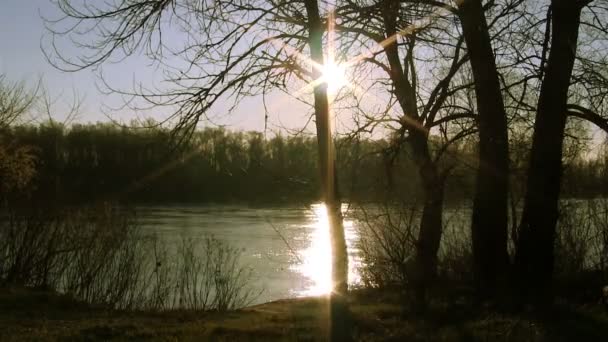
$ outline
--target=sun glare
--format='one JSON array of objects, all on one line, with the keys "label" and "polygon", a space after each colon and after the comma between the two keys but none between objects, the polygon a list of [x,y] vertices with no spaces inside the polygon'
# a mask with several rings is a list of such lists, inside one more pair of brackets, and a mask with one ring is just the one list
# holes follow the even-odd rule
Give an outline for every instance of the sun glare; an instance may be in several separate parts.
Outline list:
[{"label": "sun glare", "polygon": [[328,92],[332,95],[336,94],[342,87],[346,86],[348,82],[346,74],[345,66],[330,60],[325,62],[322,68],[323,81],[327,82],[328,88]]},{"label": "sun glare", "polygon": [[317,204],[312,207],[314,216],[312,218],[311,226],[310,245],[302,253],[303,264],[298,267],[300,272],[312,282],[301,295],[320,295],[330,293],[332,289],[331,272],[331,248],[329,234],[329,223],[326,209],[324,204]]},{"label": "sun glare", "polygon": [[[303,296],[313,296],[329,294],[332,291],[333,285],[331,277],[332,266],[331,262],[332,256],[332,251],[329,232],[329,221],[326,208],[323,203],[313,204],[310,226],[310,245],[299,253],[301,253],[302,264],[296,265],[293,269],[306,277],[311,282],[306,285],[304,290],[299,291],[298,295]],[[358,271],[360,264],[360,259],[349,256],[349,284],[360,284],[360,275]],[[357,236],[354,230],[353,221],[345,218],[344,223],[345,232],[348,248],[353,248]]]}]

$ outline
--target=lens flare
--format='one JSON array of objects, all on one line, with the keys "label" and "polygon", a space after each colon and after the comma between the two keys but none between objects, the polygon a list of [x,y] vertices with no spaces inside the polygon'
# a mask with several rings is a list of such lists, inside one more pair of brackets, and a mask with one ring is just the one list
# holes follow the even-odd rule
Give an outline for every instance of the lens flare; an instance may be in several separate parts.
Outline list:
[{"label": "lens flare", "polygon": [[326,61],[322,67],[322,80],[327,83],[328,89],[328,93],[333,95],[337,93],[340,89],[348,84],[348,79],[346,73],[346,68],[342,65],[331,60]]}]

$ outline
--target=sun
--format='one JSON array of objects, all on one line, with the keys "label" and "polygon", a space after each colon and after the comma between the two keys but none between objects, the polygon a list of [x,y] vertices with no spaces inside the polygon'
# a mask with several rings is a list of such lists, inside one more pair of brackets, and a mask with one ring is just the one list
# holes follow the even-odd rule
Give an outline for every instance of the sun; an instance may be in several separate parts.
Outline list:
[{"label": "sun", "polygon": [[347,80],[346,70],[344,66],[332,60],[330,60],[325,62],[322,68],[322,77],[323,81],[327,83],[328,89],[328,94],[335,95],[340,89],[348,84],[348,78]]}]

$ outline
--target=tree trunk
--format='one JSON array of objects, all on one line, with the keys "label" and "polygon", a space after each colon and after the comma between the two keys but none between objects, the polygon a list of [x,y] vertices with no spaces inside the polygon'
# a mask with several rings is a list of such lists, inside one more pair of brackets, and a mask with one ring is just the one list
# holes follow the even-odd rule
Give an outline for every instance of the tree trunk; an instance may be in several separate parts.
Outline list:
[{"label": "tree trunk", "polygon": [[[335,154],[331,132],[330,109],[327,91],[327,83],[323,82],[314,86],[314,101],[321,180],[322,195],[326,208],[328,217],[332,252],[332,276],[333,292],[330,296],[330,340],[335,341],[343,341],[350,340],[350,322],[348,310],[344,296],[348,289],[348,259],[340,200],[337,185],[337,173],[335,167]],[[323,47],[323,37],[324,29],[320,16],[317,0],[305,0],[305,5],[308,17],[309,43],[312,61],[320,65],[324,64]],[[313,80],[322,77],[322,72],[318,68],[312,67]]]},{"label": "tree trunk", "polygon": [[[437,165],[432,159],[429,151],[428,140],[428,132],[421,122],[418,114],[416,90],[404,72],[397,44],[390,44],[384,47],[391,70],[391,79],[395,88],[395,94],[404,115],[401,121],[402,128],[408,132],[408,142],[412,149],[412,154],[422,180],[424,193],[424,204],[416,246],[416,256],[414,265],[413,284],[413,301],[414,309],[420,312],[425,311],[427,302],[427,292],[437,273],[437,255],[442,233],[442,216],[444,189],[444,183],[439,174]],[[387,37],[397,34],[397,26],[396,21],[400,8],[397,1],[388,0],[384,2],[383,11],[384,23]],[[413,58],[413,56],[406,56],[406,58]]]},{"label": "tree trunk", "polygon": [[496,296],[503,287],[508,273],[509,259],[507,248],[508,214],[508,181],[509,165],[507,120],[497,71],[484,11],[480,0],[465,0],[459,3],[459,15],[470,59],[475,85],[479,130],[479,159],[471,225],[475,274],[479,294],[482,298]]},{"label": "tree trunk", "polygon": [[442,222],[444,191],[444,180],[440,177],[436,164],[432,162],[428,149],[428,141],[418,138],[416,142],[412,141],[412,146],[414,150],[414,156],[417,161],[418,170],[422,180],[424,191],[424,205],[420,225],[420,229],[417,244],[415,265],[416,269],[414,283],[414,307],[416,311],[422,312],[426,310],[427,302],[427,293],[436,276],[437,270],[437,257],[442,234]]},{"label": "tree trunk", "polygon": [[534,128],[532,147],[528,172],[526,193],[515,262],[518,288],[522,301],[534,304],[549,304],[552,300],[551,284],[554,265],[554,241],[558,216],[558,205],[562,172],[562,150],[567,114],[566,109],[570,79],[575,59],[579,25],[582,6],[581,2],[572,0],[552,0],[552,29],[551,46],[545,76],[542,82]]},{"label": "tree trunk", "polygon": [[[319,164],[321,175],[322,196],[326,206],[329,219],[331,243],[332,247],[332,279],[334,286],[334,291],[340,294],[346,294],[348,282],[348,272],[345,240],[341,210],[341,203],[336,182],[337,178],[335,166],[335,154],[331,130],[330,110],[326,83],[320,83],[314,87],[314,101],[319,157]],[[317,0],[307,0],[305,4],[308,12],[309,22],[309,44],[311,52],[311,59],[316,63],[323,65],[324,61],[322,40],[324,28],[320,18]],[[314,80],[322,77],[322,71],[314,67],[312,71]]]}]

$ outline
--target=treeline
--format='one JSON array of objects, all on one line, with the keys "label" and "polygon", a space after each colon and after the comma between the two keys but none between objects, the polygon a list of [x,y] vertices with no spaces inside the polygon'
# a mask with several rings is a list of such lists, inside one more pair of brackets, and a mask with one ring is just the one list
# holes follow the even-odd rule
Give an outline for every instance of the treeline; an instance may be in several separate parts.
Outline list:
[{"label": "treeline", "polygon": [[570,197],[581,198],[585,198],[601,196],[604,197],[608,195],[608,149],[604,148],[598,154],[595,158],[587,159],[580,158],[565,166],[564,171],[564,181],[562,193]]},{"label": "treeline", "polygon": [[[77,203],[102,200],[117,200],[141,203],[218,202],[259,203],[311,202],[319,199],[316,139],[308,136],[287,136],[277,135],[265,138],[260,132],[229,131],[221,128],[207,128],[196,132],[189,143],[176,148],[171,144],[170,131],[164,129],[122,128],[111,124],[77,125],[68,128],[60,125],[43,124],[38,126],[18,126],[4,129],[3,135],[17,145],[32,147],[37,171],[27,198],[52,203]],[[422,195],[418,173],[407,149],[403,150],[388,168],[383,152],[389,144],[384,140],[341,138],[336,142],[340,192],[349,200],[360,202],[382,201],[392,189],[400,189],[397,195],[414,202],[420,200]],[[591,160],[577,159],[565,169],[564,197],[591,197],[608,193],[608,154],[604,153]],[[474,184],[475,165],[470,165],[475,155],[474,144],[463,144],[453,148],[451,161],[454,165],[448,180],[446,192],[448,201],[458,201],[470,198]]]},{"label": "treeline", "polygon": [[[309,202],[319,199],[316,143],[313,137],[301,136],[276,136],[267,139],[259,132],[233,132],[219,128],[209,128],[196,132],[187,144],[175,148],[171,143],[170,130],[161,129],[121,128],[110,124],[76,125],[69,128],[58,125],[45,124],[37,126],[23,126],[7,128],[3,135],[20,145],[33,147],[36,158],[36,175],[29,198],[66,203],[102,200],[114,200],[163,203],[182,202],[245,202],[254,203]],[[356,162],[362,172],[351,172],[349,168],[343,166],[343,192],[349,196],[371,200],[385,190],[377,186],[384,177],[383,169],[373,151],[382,149],[383,141],[361,141],[356,144],[343,144],[340,161],[344,164]],[[413,194],[417,191],[414,182],[409,185]]]}]

